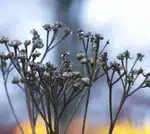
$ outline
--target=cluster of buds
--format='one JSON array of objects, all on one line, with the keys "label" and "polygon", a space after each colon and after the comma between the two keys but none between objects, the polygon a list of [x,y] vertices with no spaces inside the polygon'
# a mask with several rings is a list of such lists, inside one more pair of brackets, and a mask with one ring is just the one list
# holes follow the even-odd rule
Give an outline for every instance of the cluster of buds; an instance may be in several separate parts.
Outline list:
[{"label": "cluster of buds", "polygon": [[124,60],[126,58],[127,59],[131,59],[129,51],[128,50],[124,52],[117,55],[117,59],[120,60]]},{"label": "cluster of buds", "polygon": [[49,24],[46,24],[43,26],[44,30],[49,31],[54,30],[52,31],[57,31],[58,29],[63,27],[64,26],[61,22],[57,22],[53,25]]},{"label": "cluster of buds", "polygon": [[[105,46],[102,48],[101,49],[100,45],[101,47],[100,42],[105,39],[104,38],[102,35],[97,33],[93,34],[90,32],[85,33],[82,29],[78,29],[76,32],[77,34],[77,38],[82,41],[83,47],[84,52],[81,52],[76,55],[76,59],[82,64],[86,66],[88,74],[88,76],[92,76],[93,74],[93,78],[96,79],[95,77],[97,77],[99,73],[100,68],[103,66],[105,66],[108,59],[108,57],[107,52],[104,52],[104,51],[106,47],[109,43],[109,40],[107,40]],[[92,49],[92,57],[89,53],[89,48],[91,52]]]},{"label": "cluster of buds", "polygon": [[57,91],[57,93],[61,92],[61,91],[65,86],[63,85],[68,85],[64,91],[67,91],[69,85],[70,89],[68,90],[71,90],[75,88],[80,88],[86,86],[88,86],[89,82],[88,78],[85,78],[83,77],[81,72],[77,71],[72,71],[72,67],[71,63],[68,58],[68,54],[67,56],[65,52],[63,55],[62,61],[60,66],[56,67],[52,64],[49,62],[45,63],[47,64],[38,63],[37,61],[37,63],[33,61],[28,63],[28,64],[30,68],[30,72],[29,70],[26,74],[27,80],[31,81],[30,82],[30,87],[35,87],[35,80],[36,82],[36,88],[38,85],[39,89],[41,87],[46,90],[46,89],[53,90]]}]

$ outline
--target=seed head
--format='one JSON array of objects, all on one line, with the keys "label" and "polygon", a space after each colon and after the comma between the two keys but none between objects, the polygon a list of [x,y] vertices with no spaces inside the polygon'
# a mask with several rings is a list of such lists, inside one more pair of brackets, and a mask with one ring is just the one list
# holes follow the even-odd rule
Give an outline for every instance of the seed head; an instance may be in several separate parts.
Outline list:
[{"label": "seed head", "polygon": [[0,36],[0,41],[1,45],[3,43],[8,43],[9,41],[10,40],[6,37],[2,36]]},{"label": "seed head", "polygon": [[17,46],[21,45],[21,41],[17,40],[12,40],[9,44],[10,47],[19,47]]}]

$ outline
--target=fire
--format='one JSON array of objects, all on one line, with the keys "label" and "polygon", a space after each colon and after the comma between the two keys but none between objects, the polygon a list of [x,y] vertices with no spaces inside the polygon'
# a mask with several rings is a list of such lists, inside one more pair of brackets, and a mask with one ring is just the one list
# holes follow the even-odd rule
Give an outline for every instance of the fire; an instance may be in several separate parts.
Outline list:
[{"label": "fire", "polygon": [[[123,122],[118,122],[115,127],[113,134],[150,134],[150,128],[148,124],[145,124],[143,128],[139,128],[134,126],[131,121],[121,121]],[[108,134],[109,125],[106,125],[102,127],[96,127],[91,125],[93,124],[87,123],[86,125],[85,134]],[[71,124],[67,132],[69,132],[66,134],[81,134],[82,124],[82,120],[84,119],[80,118],[76,118]],[[45,123],[40,118],[37,123],[36,130],[36,134],[46,134]],[[31,130],[29,122],[26,121],[21,124],[25,133],[26,134],[32,134],[31,131]],[[21,134],[21,133],[18,127],[17,126],[15,133],[16,134]],[[64,130],[64,127],[62,126],[59,127],[63,130]],[[62,132],[64,131],[60,131]],[[60,133],[62,134],[64,133]]]}]

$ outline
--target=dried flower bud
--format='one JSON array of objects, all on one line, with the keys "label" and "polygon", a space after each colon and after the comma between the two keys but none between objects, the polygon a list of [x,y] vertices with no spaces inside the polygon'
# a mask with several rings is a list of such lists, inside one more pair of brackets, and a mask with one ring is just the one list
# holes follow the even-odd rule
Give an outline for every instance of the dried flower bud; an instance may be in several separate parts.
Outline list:
[{"label": "dried flower bud", "polygon": [[41,71],[45,71],[47,68],[45,64],[38,64],[38,69],[43,70]]},{"label": "dried flower bud", "polygon": [[85,57],[85,54],[81,52],[82,53],[78,53],[76,56],[76,59],[79,60],[80,60]]},{"label": "dried flower bud", "polygon": [[79,82],[74,82],[76,83],[72,83],[74,84],[72,85],[74,89],[79,89],[77,88],[81,87],[81,83]]},{"label": "dried flower bud", "polygon": [[62,58],[70,55],[70,52],[67,52],[61,55]]},{"label": "dried flower bud", "polygon": [[91,56],[89,59],[88,57],[88,61],[91,65],[92,67],[94,64],[94,60]]},{"label": "dried flower bud", "polygon": [[25,46],[27,46],[31,44],[31,41],[29,40],[25,40],[24,43]]},{"label": "dried flower bud", "polygon": [[121,53],[117,55],[117,59],[122,60],[124,60],[125,56],[125,54],[123,53]]},{"label": "dried flower bud", "polygon": [[40,56],[42,54],[37,51],[35,51],[35,52],[30,55],[35,59],[35,58]]},{"label": "dried flower bud", "polygon": [[77,29],[76,33],[80,33],[84,31],[81,29]]},{"label": "dried flower bud", "polygon": [[76,77],[81,77],[82,75],[82,73],[78,71],[74,71],[76,72],[72,72],[72,75]]},{"label": "dried flower bud", "polygon": [[144,70],[141,68],[137,70],[135,70],[135,73],[139,75],[140,74],[142,74]]},{"label": "dried flower bud", "polygon": [[87,63],[87,59],[85,57],[81,59],[80,62],[82,64],[86,64]]},{"label": "dried flower bud", "polygon": [[90,39],[90,43],[91,41],[92,43],[96,41],[94,40],[96,40],[94,36],[92,35]]},{"label": "dried flower bud", "polygon": [[72,72],[64,72],[62,75],[63,77],[70,78],[73,76]]},{"label": "dried flower bud", "polygon": [[84,85],[88,86],[90,83],[90,82],[89,78],[85,77],[86,78],[82,78],[81,81],[82,81]]},{"label": "dried flower bud", "polygon": [[0,41],[1,45],[3,43],[8,43],[9,41],[10,40],[6,37],[2,36],[0,36]]},{"label": "dried flower bud", "polygon": [[0,54],[0,58],[4,60],[7,60],[8,58],[7,54],[6,56],[4,52],[1,52]]},{"label": "dried flower bud", "polygon": [[56,22],[55,25],[56,25],[60,28],[64,26],[64,24],[60,22]]},{"label": "dried flower bud", "polygon": [[21,41],[17,40],[12,40],[8,45],[11,47],[19,47],[17,46],[21,45]]},{"label": "dried flower bud", "polygon": [[108,60],[108,54],[109,53],[105,52],[101,55],[101,57],[104,63],[105,62]]},{"label": "dried flower bud", "polygon": [[52,31],[50,30],[52,29],[50,24],[46,24],[43,26],[41,26],[45,29],[44,30],[48,31]]},{"label": "dried flower bud", "polygon": [[134,75],[130,75],[132,76],[128,76],[126,80],[127,82],[132,83],[134,82]]},{"label": "dried flower bud", "polygon": [[110,65],[113,70],[117,70],[116,71],[121,69],[120,64],[115,61],[113,62],[111,62]]},{"label": "dried flower bud", "polygon": [[72,32],[70,28],[65,28],[64,31],[65,34],[68,35],[72,35]]},{"label": "dried flower bud", "polygon": [[104,38],[104,37],[97,33],[95,34],[95,38],[97,38],[99,40],[103,40]]},{"label": "dried flower bud", "polygon": [[44,45],[42,40],[43,39],[39,38],[35,40],[34,39],[33,46],[35,48],[40,48],[38,49],[43,48]]},{"label": "dried flower bud", "polygon": [[38,35],[38,32],[34,29],[33,29],[29,32],[32,33],[34,35]]},{"label": "dried flower bud", "polygon": [[11,58],[15,58],[13,57],[15,56],[13,52],[9,52],[7,55],[7,57],[11,59]]},{"label": "dried flower bud", "polygon": [[143,54],[139,53],[137,53],[137,57],[139,61],[143,61],[142,60],[144,56]]},{"label": "dried flower bud", "polygon": [[91,36],[91,32],[87,32],[89,33],[86,33],[82,36],[85,37],[89,38]]},{"label": "dried flower bud", "polygon": [[146,76],[149,77],[150,77],[150,73],[147,73]]},{"label": "dried flower bud", "polygon": [[84,37],[84,33],[82,29],[79,29],[76,31],[78,39],[80,40]]},{"label": "dried flower bud", "polygon": [[131,58],[130,54],[128,50],[127,50],[124,52],[125,58],[131,59]]}]

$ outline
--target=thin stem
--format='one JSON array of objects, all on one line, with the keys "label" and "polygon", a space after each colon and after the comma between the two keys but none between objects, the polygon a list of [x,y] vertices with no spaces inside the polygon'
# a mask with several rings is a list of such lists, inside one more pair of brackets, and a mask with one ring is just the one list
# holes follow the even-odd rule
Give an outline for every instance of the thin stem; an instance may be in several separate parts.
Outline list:
[{"label": "thin stem", "polygon": [[70,125],[73,118],[77,110],[83,99],[87,91],[87,90],[84,92],[83,92],[80,98],[77,103],[75,108],[70,119],[68,124],[64,132],[64,134],[66,134],[67,130],[68,130],[69,126]]},{"label": "thin stem", "polygon": [[117,119],[122,108],[124,103],[127,98],[127,97],[125,93],[123,93],[122,99],[121,99],[119,107],[116,115],[113,121],[110,125],[109,132],[108,134],[112,134],[116,123]]},{"label": "thin stem", "polygon": [[[24,132],[21,126],[17,116],[15,112],[15,110],[12,104],[9,94],[7,86],[8,74],[7,76],[5,79],[5,73],[3,68],[2,66],[1,70],[3,78],[4,85],[6,94],[8,101],[9,104],[13,115],[20,130],[22,134],[24,134]],[[6,72],[9,74],[11,72]],[[1,59],[1,63],[2,65],[2,61]]]},{"label": "thin stem", "polygon": [[49,31],[47,31],[46,44],[46,49],[43,56],[41,60],[41,64],[42,63],[48,51],[48,47],[49,39]]},{"label": "thin stem", "polygon": [[82,134],[84,134],[85,130],[86,121],[88,108],[90,96],[91,86],[88,88],[88,92],[86,102],[85,110],[83,122],[82,130]]}]

